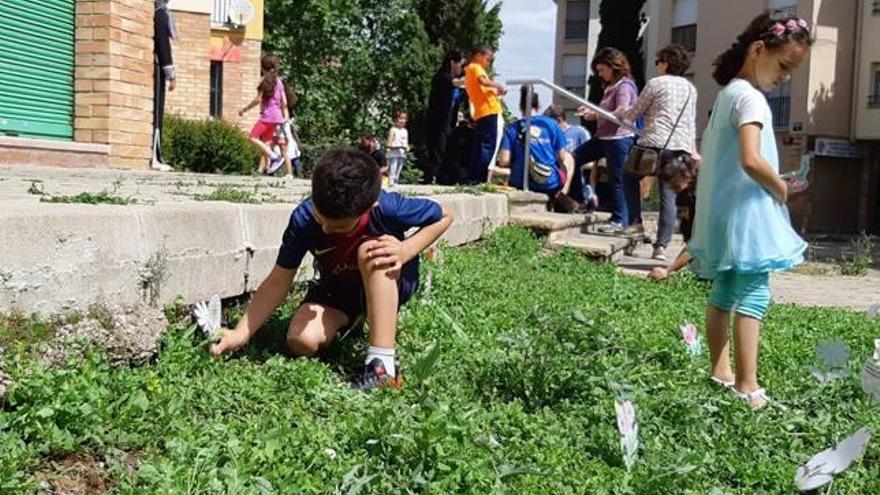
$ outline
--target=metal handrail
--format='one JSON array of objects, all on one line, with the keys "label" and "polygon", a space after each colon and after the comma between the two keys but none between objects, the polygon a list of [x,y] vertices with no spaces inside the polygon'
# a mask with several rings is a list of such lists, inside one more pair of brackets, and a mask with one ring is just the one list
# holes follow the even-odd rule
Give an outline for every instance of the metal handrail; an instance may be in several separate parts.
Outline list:
[{"label": "metal handrail", "polygon": [[633,126],[624,122],[614,114],[599,106],[573,94],[567,90],[548,81],[542,78],[534,78],[530,79],[513,79],[506,82],[506,86],[527,85],[527,97],[526,101],[527,109],[525,116],[526,123],[524,159],[523,165],[523,190],[529,191],[529,164],[530,160],[531,120],[532,116],[531,107],[531,103],[534,87],[534,85],[541,85],[546,87],[552,91],[561,95],[594,111],[600,117],[632,131],[637,135],[641,135],[641,131]]},{"label": "metal handrail", "polygon": [[631,131],[637,135],[641,135],[642,131],[631,124],[625,122],[618,118],[614,113],[610,112],[602,107],[576,95],[561,87],[542,78],[531,78],[529,79],[513,79],[506,82],[506,86],[525,85],[540,85],[546,87],[552,91],[594,111],[599,116]]}]

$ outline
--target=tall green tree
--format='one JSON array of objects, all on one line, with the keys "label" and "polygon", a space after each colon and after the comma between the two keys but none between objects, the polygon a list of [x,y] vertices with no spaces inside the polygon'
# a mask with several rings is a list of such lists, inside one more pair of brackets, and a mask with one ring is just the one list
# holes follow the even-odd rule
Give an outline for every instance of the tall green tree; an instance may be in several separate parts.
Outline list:
[{"label": "tall green tree", "polygon": [[295,86],[299,99],[297,110],[298,129],[308,148],[315,149],[324,144],[354,143],[360,133],[371,132],[384,137],[395,109],[406,110],[410,116],[410,139],[418,156],[422,156],[425,114],[432,77],[441,63],[444,50],[454,48],[466,50],[479,43],[485,42],[497,47],[501,36],[500,3],[490,7],[485,0],[266,0],[264,51],[273,53],[282,60],[282,76]]},{"label": "tall green tree", "polygon": [[459,49],[466,51],[481,43],[488,43],[497,49],[502,33],[502,23],[500,19],[501,1],[490,7],[487,0],[415,0],[418,13],[424,24],[430,40],[434,44],[440,46],[442,50]]},{"label": "tall green tree", "polygon": [[351,142],[362,132],[383,132],[390,124],[390,117],[396,108],[416,113],[427,98],[431,76],[439,56],[439,47],[432,46],[411,0],[267,0],[265,16],[266,32],[264,51],[273,53],[282,60],[282,73],[295,87],[300,98],[297,113],[301,135],[308,144]]},{"label": "tall green tree", "polygon": [[[642,40],[639,36],[641,24],[641,12],[646,0],[603,0],[599,7],[601,29],[598,39],[597,48],[610,47],[616,48],[627,55],[636,81],[640,88],[644,85],[644,56],[642,48]],[[601,81],[597,77],[593,76],[590,81],[590,100],[596,102],[600,101],[603,93]]]}]

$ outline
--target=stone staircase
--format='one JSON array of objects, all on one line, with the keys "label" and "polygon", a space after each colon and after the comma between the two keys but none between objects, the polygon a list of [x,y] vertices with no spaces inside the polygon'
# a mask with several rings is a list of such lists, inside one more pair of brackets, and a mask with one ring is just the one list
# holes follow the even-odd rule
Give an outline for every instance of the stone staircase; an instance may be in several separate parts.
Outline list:
[{"label": "stone staircase", "polygon": [[509,210],[508,224],[524,227],[546,238],[546,247],[552,249],[567,247],[575,250],[592,259],[609,262],[617,261],[623,256],[624,252],[634,246],[635,240],[601,234],[596,230],[599,225],[606,223],[610,220],[610,213],[596,212],[588,215],[578,214],[564,214],[547,211],[547,195],[522,191],[508,192]]}]

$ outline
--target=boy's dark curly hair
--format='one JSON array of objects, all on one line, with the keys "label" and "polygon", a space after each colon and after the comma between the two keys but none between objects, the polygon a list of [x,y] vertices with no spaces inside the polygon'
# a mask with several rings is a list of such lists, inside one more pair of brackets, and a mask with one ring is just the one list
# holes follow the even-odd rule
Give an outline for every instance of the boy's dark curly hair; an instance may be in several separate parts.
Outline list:
[{"label": "boy's dark curly hair", "polygon": [[368,211],[378,199],[381,187],[381,175],[374,159],[364,152],[353,148],[340,147],[328,150],[320,157],[312,173],[312,199],[316,208],[321,215],[331,219],[345,219],[359,217]]}]

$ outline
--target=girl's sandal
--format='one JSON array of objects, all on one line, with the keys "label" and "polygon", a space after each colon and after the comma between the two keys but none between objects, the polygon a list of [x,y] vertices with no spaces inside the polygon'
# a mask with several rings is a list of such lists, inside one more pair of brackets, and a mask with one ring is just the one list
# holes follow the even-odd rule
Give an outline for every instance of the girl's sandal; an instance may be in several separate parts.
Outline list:
[{"label": "girl's sandal", "polygon": [[770,397],[762,387],[750,393],[743,393],[731,387],[731,391],[738,397],[748,403],[752,410],[758,410],[763,408],[772,403],[776,405],[781,411],[787,411],[788,407],[779,402],[772,399]]},{"label": "girl's sandal", "polygon": [[735,385],[735,381],[733,380],[723,380],[718,378],[714,376],[710,376],[710,380],[714,383],[718,385],[728,389],[732,389]]}]

